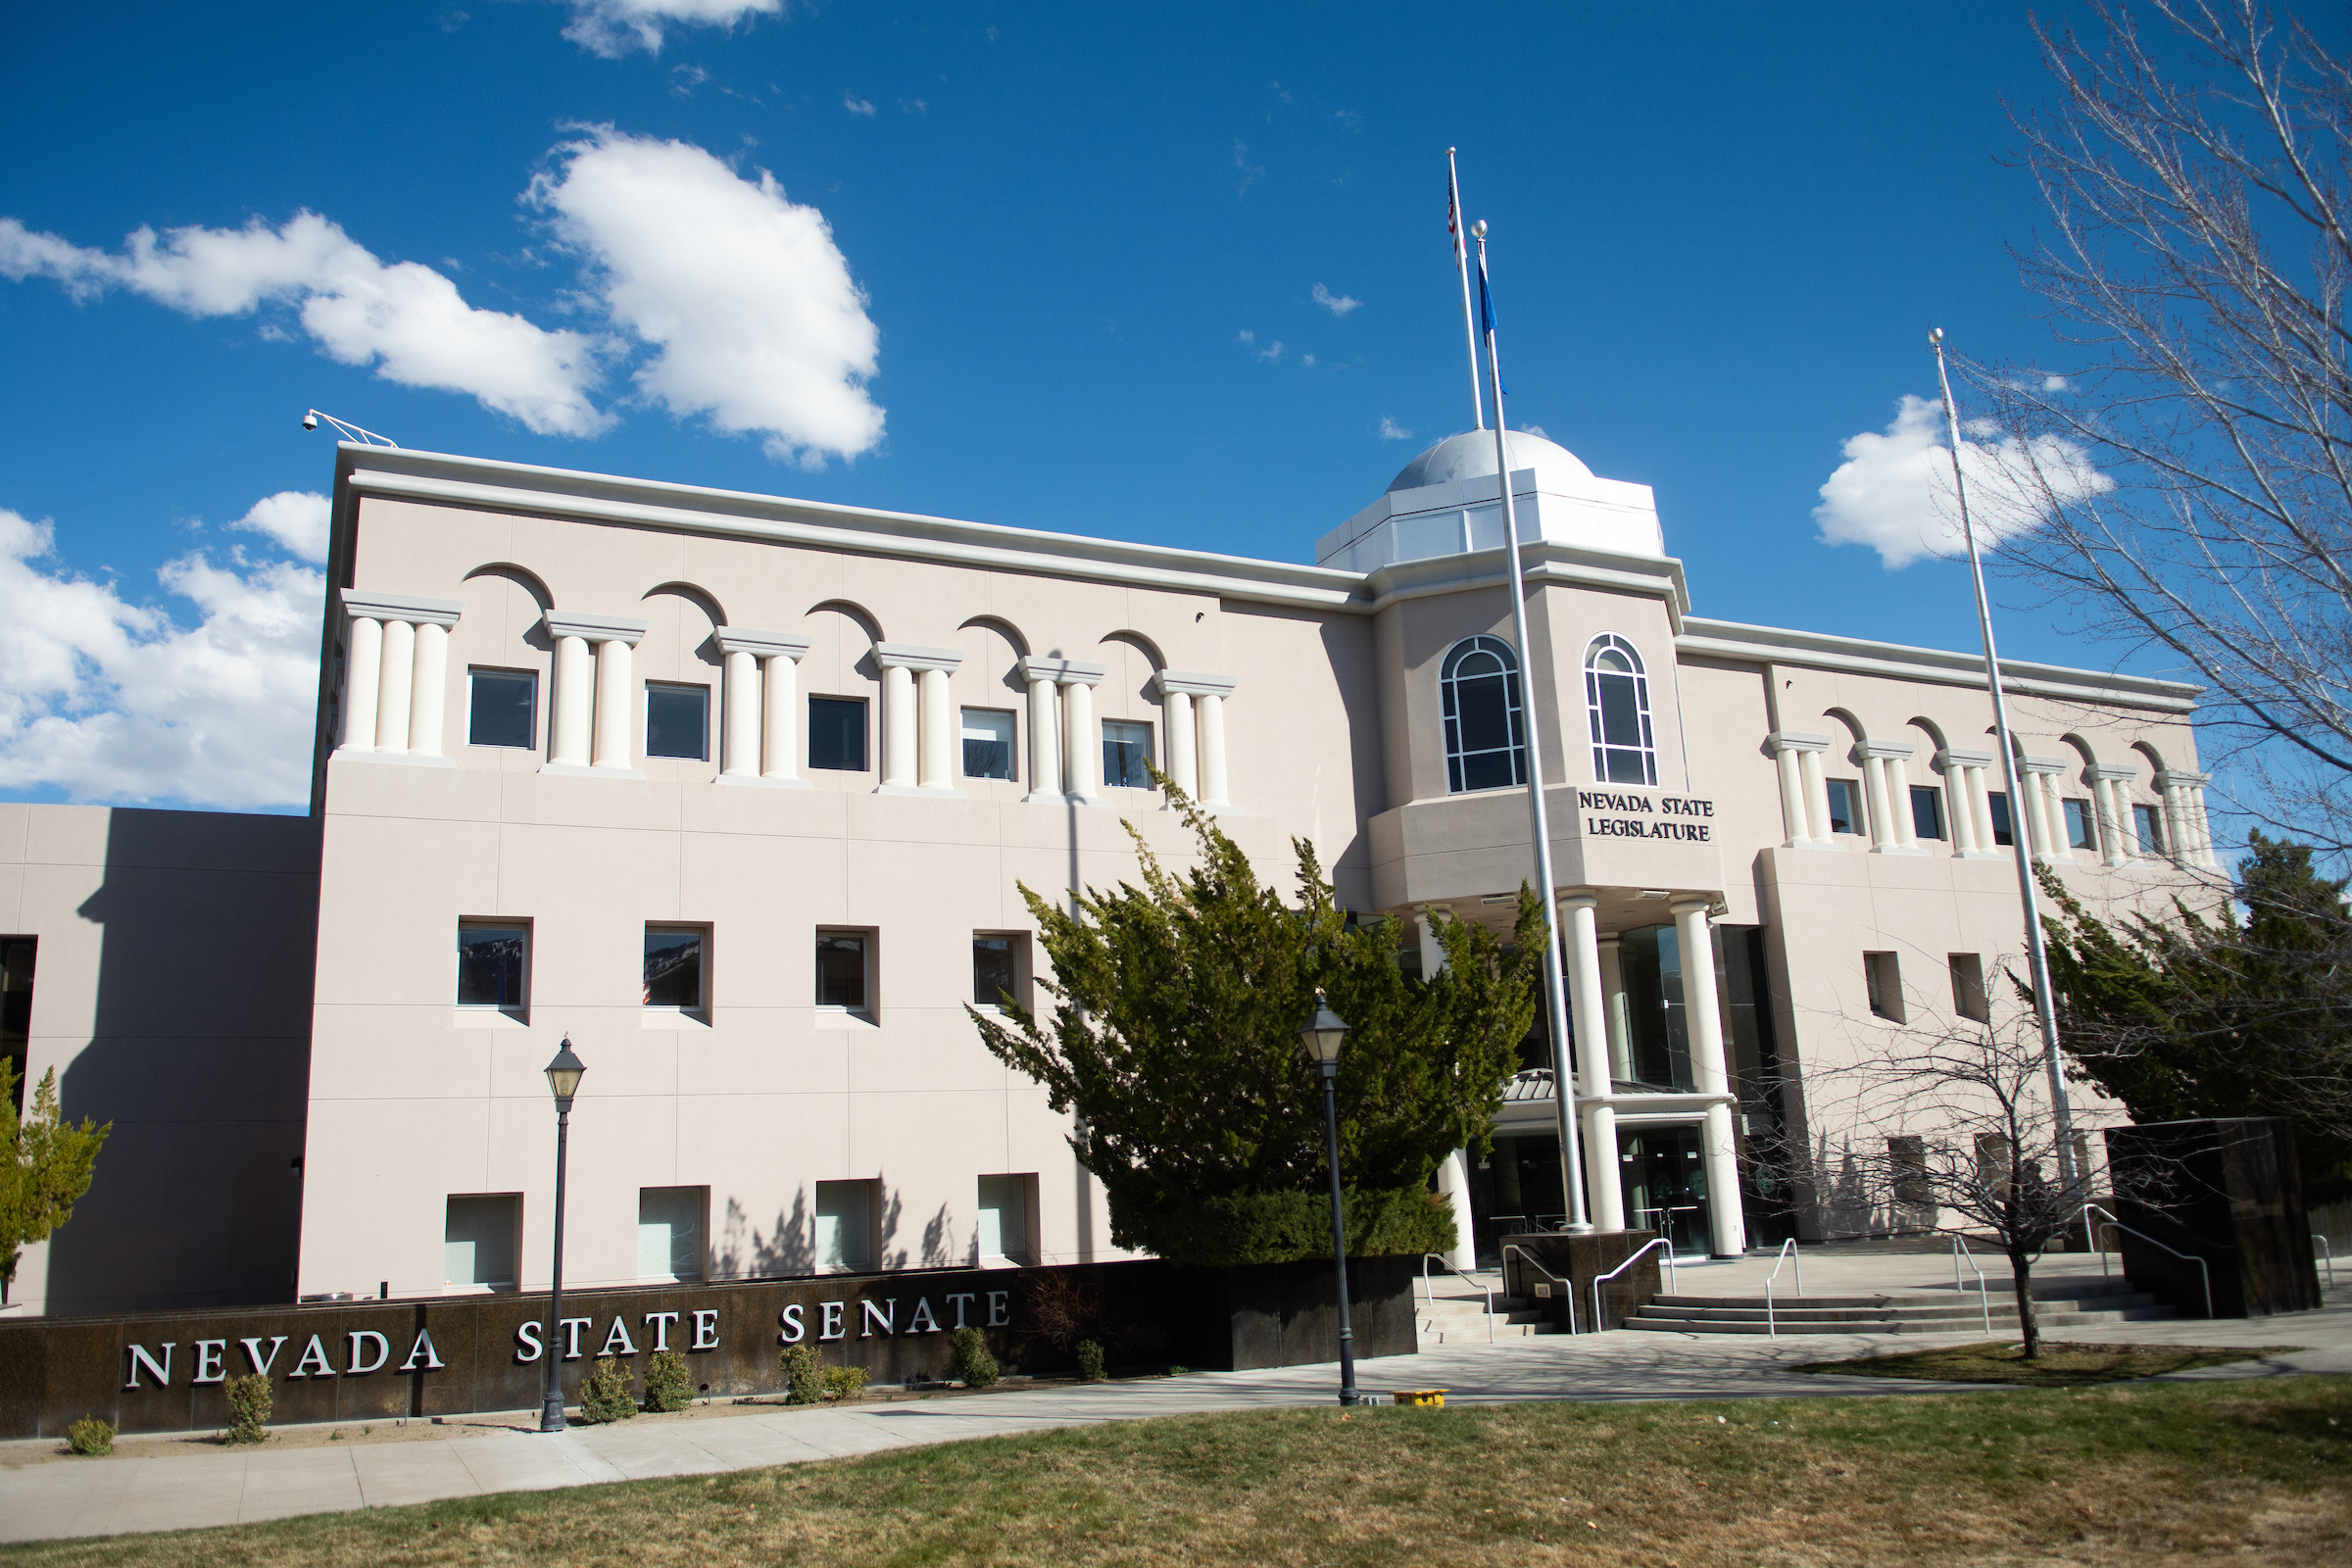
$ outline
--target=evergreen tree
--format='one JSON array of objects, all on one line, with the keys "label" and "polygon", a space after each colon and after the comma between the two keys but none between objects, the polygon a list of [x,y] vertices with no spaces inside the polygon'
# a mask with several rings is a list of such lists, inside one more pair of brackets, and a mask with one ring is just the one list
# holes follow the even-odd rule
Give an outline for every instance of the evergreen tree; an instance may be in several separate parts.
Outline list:
[{"label": "evergreen tree", "polygon": [[113,1125],[98,1126],[85,1117],[77,1128],[60,1118],[54,1067],[43,1074],[33,1093],[30,1116],[19,1117],[18,1077],[11,1059],[0,1055],[0,1298],[13,1284],[23,1248],[43,1240],[71,1219],[74,1203],[90,1187],[96,1156]]},{"label": "evergreen tree", "polygon": [[1449,1212],[1427,1189],[1435,1168],[1454,1149],[1488,1150],[1492,1121],[1533,1015],[1544,932],[1542,901],[1522,889],[1512,947],[1484,928],[1435,914],[1446,968],[1413,980],[1398,967],[1399,922],[1358,920],[1341,908],[1308,842],[1297,839],[1298,906],[1289,907],[1214,822],[1171,789],[1199,846],[1199,865],[1180,874],[1164,868],[1129,823],[1141,861],[1141,884],[1085,893],[1068,911],[1022,885],[1054,973],[1039,983],[1054,1001],[1050,1021],[1008,1004],[1001,1016],[971,1013],[990,1051],[1048,1089],[1054,1110],[1077,1115],[1072,1149],[1107,1191],[1114,1243],[1180,1261],[1209,1264],[1280,1261],[1329,1250],[1321,1082],[1297,1038],[1319,988],[1349,1029],[1336,1083],[1350,1252],[1417,1252],[1455,1245]]}]

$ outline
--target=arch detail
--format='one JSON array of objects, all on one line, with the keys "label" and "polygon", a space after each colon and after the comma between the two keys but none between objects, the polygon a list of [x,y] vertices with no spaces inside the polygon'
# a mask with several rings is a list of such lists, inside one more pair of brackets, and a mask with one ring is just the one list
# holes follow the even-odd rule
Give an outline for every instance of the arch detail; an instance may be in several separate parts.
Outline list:
[{"label": "arch detail", "polygon": [[844,599],[829,599],[810,606],[805,614],[813,615],[821,612],[834,612],[854,621],[867,635],[869,642],[878,644],[886,640],[877,617],[859,604]]},{"label": "arch detail", "polygon": [[1032,653],[1031,645],[1020,630],[1009,621],[995,615],[976,615],[960,623],[958,629],[985,628],[994,630],[1006,639],[1017,656],[1025,658]]},{"label": "arch detail", "polygon": [[497,576],[514,582],[532,595],[542,613],[555,608],[555,598],[542,577],[527,568],[510,562],[494,562],[483,564],[465,573],[462,580],[470,581],[478,577]]}]

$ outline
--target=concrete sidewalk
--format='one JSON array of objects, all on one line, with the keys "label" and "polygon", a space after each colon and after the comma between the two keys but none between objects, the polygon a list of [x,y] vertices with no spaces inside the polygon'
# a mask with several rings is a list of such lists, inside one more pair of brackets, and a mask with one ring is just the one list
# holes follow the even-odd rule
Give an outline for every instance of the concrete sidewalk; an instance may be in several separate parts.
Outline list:
[{"label": "concrete sidewalk", "polygon": [[[1207,1373],[1127,1384],[1070,1387],[891,1405],[790,1409],[769,1405],[701,1420],[653,1417],[550,1436],[503,1431],[472,1441],[220,1452],[31,1464],[0,1472],[0,1542],[182,1529],[447,1498],[674,1475],[732,1471],[1071,1426],[1202,1412],[1327,1405],[1336,1397],[1335,1365],[1248,1373]],[[1621,1332],[1574,1338],[1553,1335],[1362,1362],[1358,1380],[1367,1391],[1446,1387],[1451,1403],[1919,1394],[1984,1387],[1809,1375],[1791,1369],[1803,1362],[1966,1342],[1979,1336],[1811,1336],[1766,1339]],[[2100,1332],[2105,1342],[2308,1347],[2302,1353],[2179,1376],[2205,1379],[2352,1371],[2352,1281],[2320,1311],[2266,1319],[2132,1324]]]}]

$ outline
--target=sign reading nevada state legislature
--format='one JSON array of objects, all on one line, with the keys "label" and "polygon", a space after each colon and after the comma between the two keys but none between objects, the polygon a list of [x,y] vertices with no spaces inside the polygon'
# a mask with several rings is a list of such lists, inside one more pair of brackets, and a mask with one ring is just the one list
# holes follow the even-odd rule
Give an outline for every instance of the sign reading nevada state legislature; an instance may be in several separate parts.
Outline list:
[{"label": "sign reading nevada state legislature", "polygon": [[1586,837],[1617,837],[1702,843],[1710,842],[1715,801],[1663,795],[1654,801],[1646,795],[1596,790],[1580,790],[1577,795],[1583,830]]}]

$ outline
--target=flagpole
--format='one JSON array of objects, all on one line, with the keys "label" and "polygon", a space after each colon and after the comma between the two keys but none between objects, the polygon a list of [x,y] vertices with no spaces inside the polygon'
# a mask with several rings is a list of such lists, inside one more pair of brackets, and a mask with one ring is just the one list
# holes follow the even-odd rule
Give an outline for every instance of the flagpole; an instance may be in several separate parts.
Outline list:
[{"label": "flagpole", "polygon": [[1476,332],[1473,323],[1467,269],[1467,255],[1462,236],[1457,173],[1455,164],[1455,148],[1447,147],[1446,152],[1448,163],[1449,194],[1448,228],[1459,273],[1469,373],[1473,392],[1476,428],[1483,431],[1486,427],[1480,382]]},{"label": "flagpole", "polygon": [[2056,1158],[2064,1190],[2077,1200],[2085,1196],[2076,1165],[2070,1102],[2064,1085],[2059,1037],[2044,937],[2039,920],[2024,800],[2002,687],[1980,553],[1969,514],[1960,460],[1961,436],[1945,365],[1942,329],[1932,328],[1928,340],[1936,357],[1950,444],[1954,480],[1973,583],[2009,808],[2011,838],[2024,916],[2032,987],[2043,1045],[2058,1143]]},{"label": "flagpole", "polygon": [[1567,1229],[1570,1234],[1589,1234],[1592,1228],[1589,1218],[1574,1104],[1574,1076],[1570,1061],[1570,1040],[1557,914],[1557,901],[1544,790],[1539,714],[1533,678],[1533,658],[1525,605],[1525,582],[1516,527],[1497,348],[1486,264],[1486,224],[1482,220],[1472,230],[1479,247],[1483,329],[1496,416],[1494,425],[1514,630],[1522,672],[1522,710],[1537,879],[1545,918],[1544,986],[1553,1060],[1555,1111],[1569,1211]]}]

